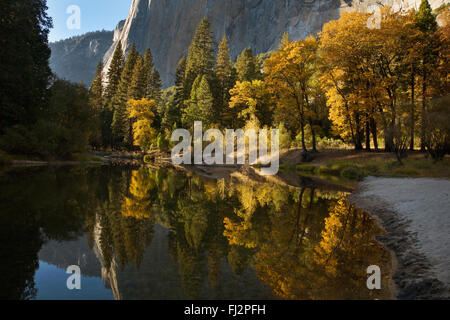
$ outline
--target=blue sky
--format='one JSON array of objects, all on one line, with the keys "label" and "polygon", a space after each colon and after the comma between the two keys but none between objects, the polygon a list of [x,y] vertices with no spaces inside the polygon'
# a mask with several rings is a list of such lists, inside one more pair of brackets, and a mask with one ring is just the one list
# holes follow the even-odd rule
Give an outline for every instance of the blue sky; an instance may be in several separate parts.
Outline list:
[{"label": "blue sky", "polygon": [[[54,26],[49,35],[49,41],[52,42],[74,36],[83,34],[87,32],[105,29],[106,30],[113,30],[119,21],[126,18],[132,2],[132,0],[47,0],[48,14],[52,17]],[[80,29],[71,29],[67,27],[67,21],[71,15],[67,13],[67,9],[73,5],[78,6],[80,10]]]}]

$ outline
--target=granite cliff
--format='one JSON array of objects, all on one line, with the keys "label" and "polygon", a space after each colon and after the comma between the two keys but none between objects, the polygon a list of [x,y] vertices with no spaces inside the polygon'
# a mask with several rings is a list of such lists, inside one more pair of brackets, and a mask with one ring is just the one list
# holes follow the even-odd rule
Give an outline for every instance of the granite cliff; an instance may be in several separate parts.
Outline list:
[{"label": "granite cliff", "polygon": [[58,77],[75,82],[82,82],[89,87],[94,77],[96,67],[98,63],[104,56],[107,51],[113,43],[113,31],[99,31],[85,34],[81,36],[74,37],[49,44],[51,51],[50,66],[53,71]]},{"label": "granite cliff", "polygon": [[[217,44],[224,34],[228,37],[232,56],[236,57],[243,49],[250,47],[257,53],[266,52],[276,48],[284,32],[289,32],[291,38],[295,40],[320,31],[324,23],[339,18],[341,12],[348,10],[372,10],[377,3],[405,9],[413,7],[418,8],[421,0],[270,0],[133,0],[129,14],[124,24],[122,31],[116,33],[114,43],[106,54],[104,59],[106,71],[109,65],[114,50],[119,40],[126,51],[134,44],[141,53],[148,47],[152,50],[156,67],[160,71],[164,85],[168,86],[172,85],[177,62],[187,51],[196,28],[201,19],[205,16],[209,18]],[[431,5],[435,8],[447,0],[430,0]]]},{"label": "granite cliff", "polygon": [[[175,70],[179,59],[186,54],[196,28],[201,19],[206,16],[209,18],[216,43],[219,43],[224,34],[228,37],[231,53],[234,59],[244,48],[250,47],[257,53],[267,52],[276,48],[283,34],[289,32],[291,39],[295,40],[319,32],[325,23],[339,17],[342,11],[357,10],[372,11],[376,6],[389,5],[397,9],[419,8],[420,0],[255,0],[133,0],[127,19],[119,23],[114,31],[105,31],[91,33],[50,44],[52,50],[51,67],[58,76],[76,82],[82,81],[87,85],[91,84],[98,61],[103,58],[105,65],[105,75],[108,68],[114,51],[119,41],[127,52],[133,43],[142,54],[146,48],[151,48],[154,58],[155,64],[160,73],[165,87],[173,84]],[[434,9],[450,0],[429,0]]]}]

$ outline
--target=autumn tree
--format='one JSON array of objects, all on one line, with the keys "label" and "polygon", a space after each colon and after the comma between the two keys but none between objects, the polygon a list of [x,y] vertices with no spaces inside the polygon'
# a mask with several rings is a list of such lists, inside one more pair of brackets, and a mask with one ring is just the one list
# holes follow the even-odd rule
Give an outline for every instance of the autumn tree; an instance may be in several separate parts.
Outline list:
[{"label": "autumn tree", "polygon": [[233,125],[236,127],[240,127],[249,122],[257,123],[261,127],[266,126],[270,126],[272,123],[273,108],[270,99],[271,97],[264,81],[259,80],[255,80],[251,82],[246,81],[242,82],[238,81],[232,90],[230,90],[231,97],[229,106],[232,110],[233,118]]},{"label": "autumn tree", "polygon": [[152,145],[155,143],[157,132],[152,126],[155,117],[156,109],[156,102],[153,100],[149,100],[145,98],[139,100],[129,100],[127,104],[127,111],[129,115],[129,118],[133,120],[133,144],[135,144],[141,148],[141,150],[146,151],[150,150]]},{"label": "autumn tree", "polygon": [[301,133],[301,141],[303,150],[307,151],[305,139],[305,126],[308,121],[312,120],[313,114],[311,106],[312,100],[312,81],[313,76],[316,71],[315,66],[317,46],[316,38],[310,37],[306,39],[281,46],[279,50],[274,52],[264,64],[266,76],[265,81],[270,91],[273,95],[274,101],[277,105],[275,112],[275,117],[276,121],[285,123],[286,127],[290,130],[295,135],[298,127]]},{"label": "autumn tree", "polygon": [[343,13],[340,19],[331,21],[324,25],[320,38],[319,56],[321,74],[320,79],[327,97],[327,101],[330,106],[330,116],[337,130],[344,139],[349,138],[357,150],[361,150],[364,133],[364,123],[369,114],[365,107],[372,107],[372,99],[377,100],[379,87],[374,84],[372,74],[368,68],[372,51],[367,48],[367,45],[373,44],[371,31],[367,26],[367,21],[371,14],[356,12],[349,13]]}]

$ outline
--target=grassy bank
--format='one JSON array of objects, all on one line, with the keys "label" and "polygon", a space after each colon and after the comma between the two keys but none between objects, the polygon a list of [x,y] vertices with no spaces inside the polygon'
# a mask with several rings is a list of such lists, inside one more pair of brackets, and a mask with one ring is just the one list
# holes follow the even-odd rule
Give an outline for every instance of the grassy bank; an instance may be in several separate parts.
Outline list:
[{"label": "grassy bank", "polygon": [[23,163],[27,162],[31,163],[36,162],[43,163],[41,162],[50,163],[58,162],[56,163],[65,162],[78,162],[82,163],[85,162],[89,163],[94,162],[102,162],[102,157],[92,153],[87,152],[85,153],[74,153],[69,157],[65,158],[51,157],[42,157],[30,155],[16,154],[10,154],[0,151],[0,166],[7,166],[12,165],[18,162]]},{"label": "grassy bank", "polygon": [[371,157],[353,157],[350,159],[330,160],[323,164],[300,164],[296,165],[295,169],[298,174],[318,176],[329,179],[337,179],[351,181],[359,181],[368,176],[415,177],[423,177],[450,178],[450,159],[447,158],[439,162],[435,162],[422,156],[416,156],[406,159],[401,163],[389,157],[383,156],[378,156],[375,154]]}]

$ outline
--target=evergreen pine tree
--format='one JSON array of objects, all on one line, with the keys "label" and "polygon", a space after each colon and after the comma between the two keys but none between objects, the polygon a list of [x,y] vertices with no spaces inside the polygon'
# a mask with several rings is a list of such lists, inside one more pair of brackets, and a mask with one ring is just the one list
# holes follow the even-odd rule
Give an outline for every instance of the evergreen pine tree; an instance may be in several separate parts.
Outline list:
[{"label": "evergreen pine tree", "polygon": [[145,92],[144,96],[148,98],[151,94],[152,90],[151,81],[152,83],[152,77],[154,70],[154,64],[152,55],[150,49],[148,48],[145,53],[144,55],[144,59],[143,63],[144,67],[145,78],[144,83],[145,81]]},{"label": "evergreen pine tree", "polygon": [[172,120],[171,122],[175,123],[176,127],[181,127],[181,118],[182,112],[185,107],[185,102],[188,98],[184,87],[184,83],[186,66],[186,58],[184,55],[179,61],[177,67],[175,77],[175,92],[173,100],[169,107],[173,122]]},{"label": "evergreen pine tree", "polygon": [[133,71],[129,96],[132,99],[138,100],[143,98],[145,97],[146,81],[146,76],[144,63],[144,59],[140,56],[139,55]]},{"label": "evergreen pine tree", "polygon": [[184,109],[185,105],[184,103],[189,97],[187,93],[187,91],[184,86],[185,81],[186,61],[186,57],[184,56],[179,60],[176,71],[175,80],[176,91],[174,100],[176,106],[180,111]]},{"label": "evergreen pine tree", "polygon": [[437,28],[437,24],[436,17],[432,12],[432,9],[428,1],[429,0],[422,0],[418,11],[416,17],[416,25],[419,29],[420,30],[425,33],[430,33],[435,32]]},{"label": "evergreen pine tree", "polygon": [[150,93],[147,99],[152,99],[156,101],[157,103],[160,102],[161,98],[161,92],[162,84],[159,72],[155,69],[154,70],[152,74],[150,85]]},{"label": "evergreen pine tree", "polygon": [[219,116],[224,127],[230,122],[230,114],[226,111],[228,111],[228,102],[230,99],[230,95],[229,91],[234,87],[233,70],[232,61],[229,52],[228,42],[226,36],[224,36],[220,44],[217,58],[216,69],[216,75],[219,85],[220,94],[219,109],[218,116]]},{"label": "evergreen pine tree", "polygon": [[183,113],[183,125],[188,128],[193,128],[194,121],[202,121],[204,127],[206,128],[210,126],[214,121],[214,98],[211,92],[208,80],[206,75],[199,75],[195,80],[192,86],[191,97],[187,104],[187,106]]},{"label": "evergreen pine tree", "polygon": [[119,42],[114,52],[112,60],[107,75],[108,79],[108,83],[107,87],[105,91],[105,97],[106,103],[109,103],[116,93],[118,88],[123,68],[124,63],[124,59],[122,47],[121,42]]},{"label": "evergreen pine tree", "polygon": [[437,47],[439,47],[439,37],[434,33],[437,29],[437,23],[435,15],[432,12],[431,6],[427,0],[422,0],[422,1],[416,16],[416,26],[420,32],[420,44],[418,47],[421,56],[420,75],[422,84],[421,93],[422,97],[421,118],[421,151],[425,151],[426,121],[425,121],[427,110],[427,92],[431,78],[429,75],[436,67],[437,59]]},{"label": "evergreen pine tree", "polygon": [[92,135],[91,142],[94,146],[100,146],[103,142],[101,129],[102,125],[102,119],[104,103],[103,98],[103,62],[99,61],[96,69],[95,76],[92,82],[89,93],[89,99],[91,107],[94,113],[94,120],[95,128],[92,130],[94,131]]},{"label": "evergreen pine tree", "polygon": [[114,114],[113,116],[112,129],[114,145],[119,146],[126,142],[130,147],[130,136],[132,140],[132,124],[127,115],[126,104],[130,97],[129,95],[131,86],[131,82],[134,68],[139,55],[134,44],[133,44],[130,50],[124,67],[122,73],[117,91],[111,101],[111,106],[112,104]]},{"label": "evergreen pine tree", "polygon": [[155,69],[154,69],[151,80],[151,84],[150,88],[151,88],[150,94],[147,98],[147,99],[156,101],[156,107],[157,113],[155,116],[153,124],[156,129],[160,129],[161,127],[162,118],[164,114],[164,109],[165,107],[162,101],[161,96],[161,89],[162,85],[159,72]]},{"label": "evergreen pine tree", "polygon": [[111,127],[111,130],[113,142],[113,146],[118,147],[123,145],[129,133],[129,127],[128,114],[126,108],[118,107],[114,110]]},{"label": "evergreen pine tree", "polygon": [[237,58],[236,67],[238,81],[250,81],[260,78],[260,73],[258,69],[258,64],[255,56],[254,56],[251,48],[246,48],[248,49],[244,49],[240,56]]},{"label": "evergreen pine tree", "polygon": [[98,66],[97,64],[95,75],[90,88],[90,101],[92,108],[98,112],[101,112],[103,108],[103,62],[99,60]]},{"label": "evergreen pine tree", "polygon": [[49,89],[48,91],[50,79],[52,74],[49,66],[50,50],[48,46],[48,34],[52,24],[52,20],[46,13],[47,8],[45,0],[35,0],[31,1],[1,1],[0,8],[0,116],[0,135],[8,126],[21,125],[28,127],[36,122],[42,111],[48,108]]},{"label": "evergreen pine tree", "polygon": [[185,82],[184,86],[187,92],[190,92],[194,81],[199,75],[205,75],[212,77],[214,70],[215,59],[214,56],[214,44],[212,35],[210,29],[210,24],[207,18],[204,18],[200,23],[193,38],[191,46],[189,48],[186,64]]}]

